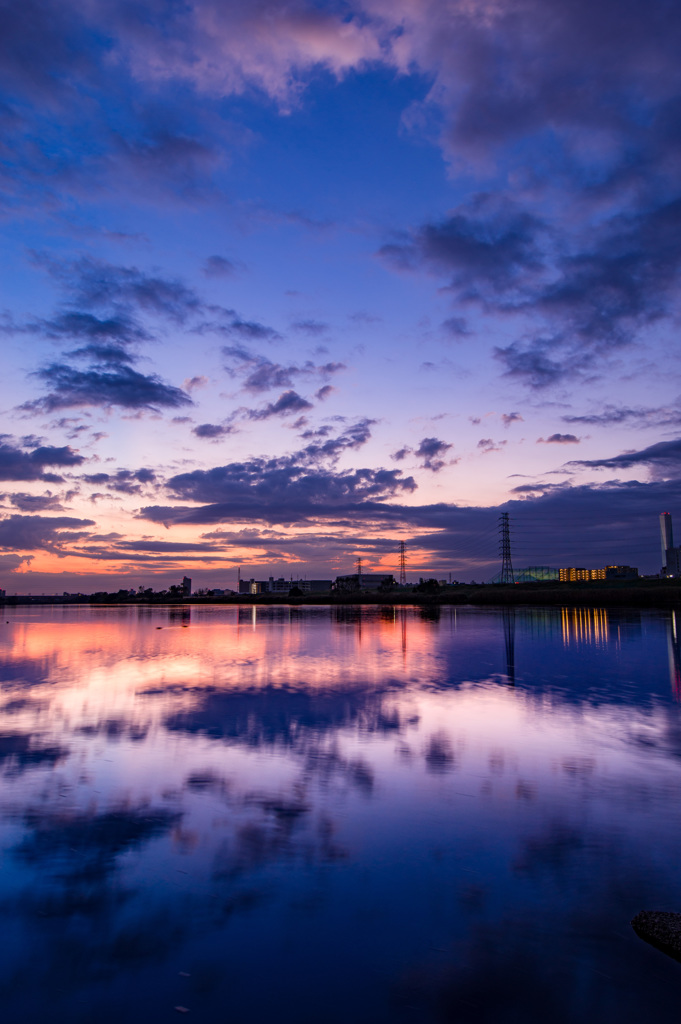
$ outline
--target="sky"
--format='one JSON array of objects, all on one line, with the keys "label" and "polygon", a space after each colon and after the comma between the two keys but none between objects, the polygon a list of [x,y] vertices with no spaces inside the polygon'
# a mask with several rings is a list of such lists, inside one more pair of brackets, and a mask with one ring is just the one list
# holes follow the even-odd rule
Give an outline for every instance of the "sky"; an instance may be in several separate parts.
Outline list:
[{"label": "sky", "polygon": [[0,332],[3,354],[0,430],[0,585],[10,593],[55,593],[146,586],[163,589],[188,574],[196,587],[235,587],[237,576],[332,578],[362,559],[365,570],[397,572],[400,540],[407,544],[408,574],[483,580],[498,572],[498,515],[510,512],[514,565],[635,565],[646,574],[660,571],[659,512],[671,511],[681,540],[681,369],[678,344],[681,237],[681,6],[663,0],[353,0],[346,2],[299,0],[0,0]]}]

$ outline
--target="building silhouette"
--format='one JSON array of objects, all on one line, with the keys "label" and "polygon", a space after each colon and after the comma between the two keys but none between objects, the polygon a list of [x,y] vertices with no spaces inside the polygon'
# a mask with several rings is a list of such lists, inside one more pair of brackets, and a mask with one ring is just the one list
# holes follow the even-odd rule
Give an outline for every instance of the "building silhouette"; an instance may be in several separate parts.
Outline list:
[{"label": "building silhouette", "polygon": [[681,547],[674,546],[671,513],[660,513],[660,528],[662,555],[662,575],[672,577],[681,575]]},{"label": "building silhouette", "polygon": [[287,580],[283,577],[276,579],[270,576],[267,580],[257,580],[252,578],[248,580],[239,579],[239,593],[257,595],[267,593],[288,595],[291,589],[296,588],[303,593],[322,593],[331,591],[332,580],[295,580],[291,579]]}]

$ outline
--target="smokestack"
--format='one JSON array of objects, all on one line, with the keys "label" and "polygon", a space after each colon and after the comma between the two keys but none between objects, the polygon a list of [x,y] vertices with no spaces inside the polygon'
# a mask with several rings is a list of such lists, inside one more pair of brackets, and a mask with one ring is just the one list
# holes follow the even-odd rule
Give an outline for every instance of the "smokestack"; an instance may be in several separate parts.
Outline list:
[{"label": "smokestack", "polygon": [[662,549],[662,565],[666,567],[667,561],[667,550],[673,547],[673,542],[672,521],[670,513],[665,512],[660,514],[661,547]]}]

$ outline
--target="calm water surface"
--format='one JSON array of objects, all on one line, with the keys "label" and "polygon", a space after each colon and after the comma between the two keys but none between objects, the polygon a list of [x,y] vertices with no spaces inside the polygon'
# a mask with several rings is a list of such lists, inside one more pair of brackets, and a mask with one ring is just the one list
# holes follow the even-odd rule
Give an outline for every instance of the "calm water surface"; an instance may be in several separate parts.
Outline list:
[{"label": "calm water surface", "polygon": [[33,608],[5,609],[0,634],[0,823],[2,843],[0,993],[3,1019],[24,1022],[151,1022],[173,1020],[186,1009],[193,1020],[234,1024],[370,1022],[505,1022],[678,1021],[681,966],[636,938],[628,922],[641,908],[681,910],[681,723],[679,649],[674,613],[600,610],[357,608]]}]

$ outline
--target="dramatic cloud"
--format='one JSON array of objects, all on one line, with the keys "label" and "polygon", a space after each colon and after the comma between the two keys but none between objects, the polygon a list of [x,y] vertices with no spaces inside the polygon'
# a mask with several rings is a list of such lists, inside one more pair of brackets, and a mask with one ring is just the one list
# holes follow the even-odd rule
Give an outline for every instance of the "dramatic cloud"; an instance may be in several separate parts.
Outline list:
[{"label": "dramatic cloud", "polygon": [[24,404],[22,408],[27,411],[51,412],[69,407],[106,406],[141,409],[176,408],[192,404],[191,399],[180,389],[166,383],[157,374],[144,375],[126,366],[115,369],[97,368],[81,371],[66,364],[54,363],[36,372],[35,376],[46,383],[49,390],[44,397]]},{"label": "dramatic cloud", "polygon": [[369,440],[372,421],[364,419],[357,422],[340,435],[313,442],[291,455],[268,459],[253,459],[207,470],[198,470],[173,476],[167,483],[167,489],[173,498],[209,505],[198,509],[166,509],[157,507],[144,509],[142,515],[154,521],[207,523],[244,519],[258,519],[274,523],[296,523],[306,519],[342,514],[401,493],[415,491],[416,485],[412,477],[403,477],[400,471],[380,469],[337,470],[335,466],[342,453],[361,447]]},{"label": "dramatic cloud", "polygon": [[65,545],[85,536],[89,533],[86,528],[96,525],[92,520],[67,517],[46,517],[38,515],[12,515],[0,520],[0,548],[23,551],[42,549],[59,552]]},{"label": "dramatic cloud", "polygon": [[648,466],[657,473],[674,477],[681,476],[681,437],[673,440],[659,442],[639,451],[628,452],[609,458],[597,460],[582,460],[576,461],[570,464],[592,468],[613,469],[627,469],[639,465]]},{"label": "dramatic cloud", "polygon": [[502,300],[508,304],[521,301],[527,285],[543,271],[544,262],[538,236],[544,227],[537,219],[508,201],[502,202],[487,195],[475,197],[472,203],[460,207],[442,222],[424,225],[411,235],[382,246],[379,252],[384,259],[399,269],[415,269],[423,266],[450,276],[450,288],[459,301],[498,302]]},{"label": "dramatic cloud", "polygon": [[[500,511],[510,512],[514,564],[519,568],[526,565],[584,565],[629,564],[657,571],[659,556],[658,514],[661,508],[681,507],[681,479],[663,483],[611,482],[596,486],[545,485],[545,494],[540,486],[521,485],[520,497],[497,508],[463,507],[448,503],[432,505],[402,505],[394,494],[389,501],[360,500],[351,494],[346,502],[309,504],[295,487],[287,495],[289,507],[279,507],[280,491],[271,505],[259,495],[257,483],[250,504],[243,494],[244,476],[232,488],[224,475],[220,480],[194,479],[191,487],[212,483],[230,489],[234,500],[192,508],[184,506],[150,507],[142,510],[143,517],[157,523],[205,524],[256,519],[273,525],[309,522],[318,524],[313,536],[289,538],[253,530],[249,537],[220,531],[206,536],[267,551],[272,560],[285,561],[295,553],[309,562],[324,561],[324,545],[328,543],[332,558],[342,554],[349,544],[376,558],[398,550],[395,538],[406,537],[420,553],[424,565],[448,565],[458,578],[490,579],[499,569],[497,518]],[[323,530],[324,522],[334,526],[333,534]],[[339,523],[345,523],[346,536],[337,530]]]},{"label": "dramatic cloud", "polygon": [[459,304],[474,303],[489,313],[524,315],[529,318],[524,337],[496,350],[496,356],[504,365],[507,373],[538,389],[593,368],[597,360],[635,341],[637,332],[672,312],[676,303],[678,270],[681,266],[681,199],[650,206],[632,213],[614,215],[594,228],[587,239],[563,233],[561,247],[572,251],[556,254],[555,229],[510,202],[484,195],[459,208],[443,222],[426,224],[410,235],[383,246],[379,254],[400,270],[424,268],[448,276],[448,287]]},{"label": "dramatic cloud", "polygon": [[61,447],[41,446],[29,451],[25,451],[0,439],[0,480],[9,480],[22,481],[41,480],[49,482],[58,482],[63,478],[52,473],[45,473],[45,467],[58,467],[69,468],[79,466],[85,461],[84,457],[76,453],[68,446]]},{"label": "dramatic cloud", "polygon": [[70,302],[79,308],[92,309],[111,308],[153,313],[167,318],[177,323],[184,323],[191,316],[201,311],[202,303],[195,291],[184,284],[181,280],[148,273],[134,266],[122,266],[84,256],[75,260],[59,260],[44,253],[34,253],[34,264],[44,269],[63,289]]},{"label": "dramatic cloud", "polygon": [[7,496],[12,505],[17,508],[22,512],[28,512],[35,513],[48,510],[63,511],[63,507],[58,496],[48,491],[42,495],[33,495],[23,492],[17,492]]},{"label": "dramatic cloud", "polygon": [[[269,459],[253,459],[244,429],[226,466],[173,476],[167,520],[271,515],[323,521],[320,539],[368,525],[364,539],[379,551],[391,529],[411,528],[435,560],[474,544],[476,520],[451,506],[400,506],[412,479],[380,468],[347,469],[350,453],[366,442],[372,425],[326,429],[301,416],[331,394],[339,352],[306,352],[337,323],[358,367],[352,395],[334,394],[333,412],[369,408],[394,438],[433,418],[436,386],[448,390],[448,414],[464,425],[474,409],[511,408],[526,386],[543,392],[525,414],[545,445],[577,444],[580,435],[550,431],[605,428],[616,456],[572,465],[620,474],[641,467],[653,482],[568,491],[526,481],[513,511],[574,515],[588,558],[627,560],[627,529],[643,532],[653,504],[677,501],[678,449],[663,430],[681,426],[676,390],[676,334],[681,308],[681,7],[661,0],[518,0],[347,0],[340,4],[301,0],[195,0],[182,4],[30,1],[4,4],[0,45],[0,209],[7,225],[8,313],[0,317],[0,335],[7,340],[7,404],[37,415],[75,407],[79,419],[39,421],[45,440],[0,441],[0,471],[8,480],[49,483],[82,464],[83,457],[59,445],[75,438],[104,471],[84,482],[130,498],[160,483],[119,466],[132,413],[200,406],[194,417],[176,416],[174,467],[194,471],[193,450],[226,435],[237,420],[255,420]],[[475,459],[476,473],[460,485],[500,497],[509,469],[523,469],[537,449],[481,438],[477,453],[497,451],[498,460]],[[218,387],[216,338],[237,387],[256,399],[226,410],[199,388],[203,370]],[[438,473],[453,454],[448,443],[431,437],[392,456]],[[31,495],[29,484],[5,503],[33,514],[86,499]],[[140,456],[167,465],[162,433],[149,415]],[[555,528],[536,561],[573,558]],[[214,298],[235,292],[240,249],[253,269],[239,300]],[[21,264],[20,234],[52,252],[34,254],[30,280]],[[284,456],[286,418],[307,447]],[[444,345],[457,353],[457,367],[417,348]],[[662,441],[644,448],[640,428],[659,428]],[[427,382],[410,376],[420,362],[439,369]],[[520,412],[505,412],[504,428],[520,421]],[[378,248],[383,266],[378,270],[366,256]],[[109,438],[99,445],[104,414]],[[210,301],[190,282],[202,280]]]}]

